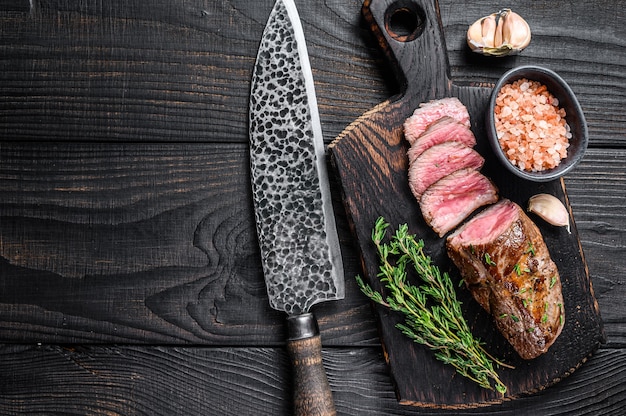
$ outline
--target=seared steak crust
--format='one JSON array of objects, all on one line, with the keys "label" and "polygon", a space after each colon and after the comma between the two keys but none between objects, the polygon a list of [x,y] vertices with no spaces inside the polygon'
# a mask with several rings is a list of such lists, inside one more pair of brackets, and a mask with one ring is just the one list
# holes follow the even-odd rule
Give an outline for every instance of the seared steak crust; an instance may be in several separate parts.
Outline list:
[{"label": "seared steak crust", "polygon": [[518,205],[508,200],[501,200],[469,221],[447,238],[448,255],[460,271],[469,290],[482,307],[493,316],[497,327],[523,359],[532,359],[546,352],[561,332],[564,322],[564,312],[560,278],[556,265],[552,260],[539,229]]}]

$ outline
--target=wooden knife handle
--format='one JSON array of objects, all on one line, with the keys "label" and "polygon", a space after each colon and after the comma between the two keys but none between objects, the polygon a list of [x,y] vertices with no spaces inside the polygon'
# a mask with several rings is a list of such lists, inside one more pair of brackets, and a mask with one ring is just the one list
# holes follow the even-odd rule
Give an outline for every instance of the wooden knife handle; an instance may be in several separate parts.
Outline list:
[{"label": "wooden knife handle", "polygon": [[287,317],[288,337],[287,346],[294,373],[294,416],[301,416],[323,415],[327,416],[336,415],[333,398],[322,361],[322,350],[321,339],[316,319],[312,313]]}]

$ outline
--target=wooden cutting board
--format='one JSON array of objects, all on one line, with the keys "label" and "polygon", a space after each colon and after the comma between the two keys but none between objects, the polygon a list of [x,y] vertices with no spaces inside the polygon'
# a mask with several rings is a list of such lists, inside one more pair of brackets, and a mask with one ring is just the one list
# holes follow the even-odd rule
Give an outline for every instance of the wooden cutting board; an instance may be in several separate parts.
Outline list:
[{"label": "wooden cutting board", "polygon": [[[492,179],[499,189],[501,198],[508,198],[525,207],[530,196],[543,192],[553,194],[563,201],[571,212],[563,180],[540,184],[527,182],[514,177],[498,164],[487,143],[483,123],[491,88],[454,85],[450,79],[444,38],[436,0],[369,0],[364,3],[363,12],[403,85],[404,93],[378,105],[346,128],[329,147],[330,163],[340,183],[347,214],[361,257],[364,277],[377,291],[382,289],[377,277],[378,261],[371,239],[371,231],[377,218],[383,216],[394,230],[400,224],[408,224],[411,232],[424,240],[429,254],[442,271],[448,271],[455,282],[460,280],[459,274],[445,254],[444,243],[424,222],[417,203],[408,188],[406,151],[408,147],[403,135],[403,123],[420,103],[437,98],[456,96],[468,107],[477,141],[476,149],[486,160],[482,172]],[[557,382],[577,369],[604,340],[602,323],[575,225],[570,235],[565,229],[551,226],[536,217],[532,217],[540,228],[562,278],[566,317],[564,331],[547,353],[536,359],[527,361],[521,359],[493,326],[491,319],[476,303],[463,285],[456,291],[464,306],[464,314],[476,336],[482,340],[490,353],[516,368],[498,370],[508,390],[504,398],[497,392],[481,388],[434,358],[432,352],[406,338],[394,327],[403,317],[377,306],[381,339],[399,399],[402,404],[439,408],[464,408],[490,405],[539,391]]]}]

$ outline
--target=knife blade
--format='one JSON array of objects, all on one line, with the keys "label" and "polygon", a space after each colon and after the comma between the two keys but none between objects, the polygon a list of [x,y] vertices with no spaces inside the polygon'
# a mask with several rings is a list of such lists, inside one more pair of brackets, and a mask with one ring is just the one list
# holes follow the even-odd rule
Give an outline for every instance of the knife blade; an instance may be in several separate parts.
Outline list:
[{"label": "knife blade", "polygon": [[296,414],[335,414],[334,403],[322,361],[320,334],[315,316],[310,312],[311,306],[324,301],[342,299],[344,295],[343,266],[333,211],[325,157],[325,150],[311,70],[302,26],[293,0],[277,0],[268,19],[258,52],[253,72],[249,111],[251,179],[257,231],[266,286],[271,307],[287,313],[287,347],[294,370],[294,405]]}]

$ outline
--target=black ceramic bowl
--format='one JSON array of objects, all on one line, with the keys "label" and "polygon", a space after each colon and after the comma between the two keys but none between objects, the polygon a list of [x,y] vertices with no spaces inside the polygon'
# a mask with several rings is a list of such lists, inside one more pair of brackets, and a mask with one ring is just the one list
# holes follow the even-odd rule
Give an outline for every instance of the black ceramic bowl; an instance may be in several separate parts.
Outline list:
[{"label": "black ceramic bowl", "polygon": [[[495,86],[490,98],[488,110],[485,120],[488,139],[495,154],[504,167],[517,176],[527,180],[538,182],[546,182],[559,178],[573,169],[583,157],[588,145],[588,131],[584,115],[577,99],[569,86],[561,77],[551,70],[536,66],[521,66],[506,72],[499,80]],[[497,94],[502,87],[521,78],[542,82],[559,101],[559,107],[564,108],[566,113],[566,120],[569,125],[572,135],[566,158],[562,159],[559,165],[552,169],[534,172],[523,170],[512,164],[507,158],[498,141],[494,118],[494,111]]]}]

